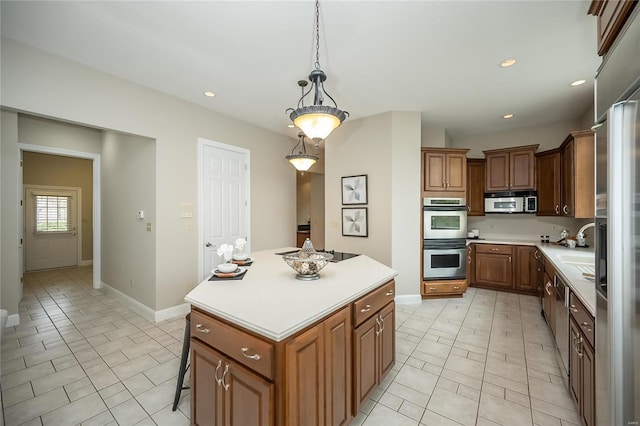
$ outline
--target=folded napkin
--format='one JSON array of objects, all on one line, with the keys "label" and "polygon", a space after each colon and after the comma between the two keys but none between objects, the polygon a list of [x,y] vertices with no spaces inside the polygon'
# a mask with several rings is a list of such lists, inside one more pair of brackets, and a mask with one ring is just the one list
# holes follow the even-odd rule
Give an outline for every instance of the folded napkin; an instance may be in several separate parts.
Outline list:
[{"label": "folded napkin", "polygon": [[232,263],[234,263],[240,266],[249,266],[253,263],[253,259],[249,259],[245,260],[232,260]]}]

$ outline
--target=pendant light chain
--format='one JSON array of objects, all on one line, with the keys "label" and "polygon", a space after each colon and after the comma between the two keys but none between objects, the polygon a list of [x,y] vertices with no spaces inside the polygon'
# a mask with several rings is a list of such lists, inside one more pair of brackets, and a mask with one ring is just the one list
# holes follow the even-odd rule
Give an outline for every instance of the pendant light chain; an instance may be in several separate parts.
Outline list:
[{"label": "pendant light chain", "polygon": [[316,22],[316,56],[315,69],[318,70],[320,69],[319,56],[319,46],[320,42],[319,35],[319,21],[320,17],[319,4],[319,0],[316,0],[316,14],[315,18]]}]

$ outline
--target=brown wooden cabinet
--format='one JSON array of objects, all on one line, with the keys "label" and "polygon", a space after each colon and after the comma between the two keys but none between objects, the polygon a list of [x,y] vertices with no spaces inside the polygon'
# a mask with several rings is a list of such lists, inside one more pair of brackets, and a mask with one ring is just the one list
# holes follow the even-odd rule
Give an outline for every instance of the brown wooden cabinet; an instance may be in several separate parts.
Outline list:
[{"label": "brown wooden cabinet", "polygon": [[560,159],[561,161],[560,149],[554,149],[536,154],[536,160],[538,205],[537,216],[557,216],[561,215],[560,211],[561,205],[561,168]]},{"label": "brown wooden cabinet", "polygon": [[604,56],[610,49],[636,4],[638,0],[593,0],[589,9],[588,13],[597,17],[597,31],[598,55]]},{"label": "brown wooden cabinet", "polygon": [[383,377],[388,373],[395,363],[395,303],[389,303],[357,327],[353,333],[353,353],[354,357],[353,372],[353,384],[354,390],[353,413],[355,416],[361,406],[380,383]]},{"label": "brown wooden cabinet", "polygon": [[570,133],[561,146],[561,192],[562,206],[560,210],[563,216],[582,218],[594,218],[595,186],[595,138],[592,130]]},{"label": "brown wooden cabinet", "polygon": [[500,289],[511,289],[513,286],[513,255],[512,246],[508,245],[486,244],[476,244],[475,265],[475,284],[485,285]]},{"label": "brown wooden cabinet", "polygon": [[[392,280],[286,339],[276,342],[193,307],[191,313],[192,423],[202,425],[347,425],[356,413],[358,405],[353,402],[357,383],[366,383],[370,365],[375,365],[373,390],[395,363],[395,284]],[[353,349],[361,342],[356,337],[367,328],[363,324],[373,324],[372,335],[375,352],[363,347],[356,354]]]},{"label": "brown wooden cabinet", "polygon": [[554,281],[555,271],[546,270],[544,275],[543,300],[543,308],[544,316],[551,331],[554,337],[555,336],[556,330],[555,299],[556,298],[555,294]]},{"label": "brown wooden cabinet", "polygon": [[485,216],[484,207],[485,177],[485,165],[486,161],[483,159],[467,159],[467,200],[468,216]]},{"label": "brown wooden cabinet", "polygon": [[536,248],[533,246],[475,243],[468,246],[468,278],[471,286],[531,294],[538,294],[539,288],[537,277]]},{"label": "brown wooden cabinet", "polygon": [[586,426],[595,425],[595,355],[594,351],[595,335],[595,319],[572,292],[570,298],[570,321],[569,346],[570,350],[569,363],[570,374],[569,381],[571,391],[577,402],[581,416]]},{"label": "brown wooden cabinet", "polygon": [[421,289],[421,294],[424,299],[431,298],[440,298],[444,297],[448,298],[453,297],[461,297],[465,293],[468,286],[468,282],[465,278],[464,280],[455,280],[423,281]]},{"label": "brown wooden cabinet", "polygon": [[467,169],[466,164],[466,153],[470,150],[466,149],[456,149],[422,148],[422,185],[423,197],[436,196],[450,196],[466,198],[466,185],[467,181],[466,174]]},{"label": "brown wooden cabinet", "polygon": [[484,151],[486,162],[486,168],[485,191],[490,192],[509,191],[534,190],[536,185],[535,178],[535,152],[539,145],[530,145],[505,149],[501,149]]},{"label": "brown wooden cabinet", "polygon": [[515,252],[514,283],[514,289],[520,290],[526,292],[537,293],[538,287],[536,280],[537,276],[537,263],[534,254],[537,249],[533,246],[514,246]]},{"label": "brown wooden cabinet", "polygon": [[229,425],[248,424],[266,426],[274,424],[274,413],[272,405],[274,387],[272,383],[243,367],[211,348],[195,339],[191,339],[191,366],[197,373],[192,375],[191,383],[192,395],[192,424],[205,426],[212,425]]}]

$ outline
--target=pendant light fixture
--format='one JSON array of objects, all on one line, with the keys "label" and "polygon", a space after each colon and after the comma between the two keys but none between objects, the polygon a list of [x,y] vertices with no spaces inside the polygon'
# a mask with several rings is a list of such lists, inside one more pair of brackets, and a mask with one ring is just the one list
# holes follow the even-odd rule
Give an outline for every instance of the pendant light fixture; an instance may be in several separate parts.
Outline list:
[{"label": "pendant light fixture", "polygon": [[[304,132],[307,137],[318,143],[329,135],[335,128],[339,127],[349,114],[345,111],[339,109],[335,101],[325,90],[323,84],[327,77],[323,70],[320,68],[319,57],[319,22],[320,16],[319,5],[319,1],[316,0],[315,5],[316,10],[315,19],[315,30],[316,54],[315,69],[310,72],[309,79],[311,86],[307,92],[303,92],[307,82],[303,85],[298,83],[302,88],[303,95],[299,100],[296,109],[291,108],[287,109],[287,112],[291,111],[290,117],[294,125]],[[313,91],[313,104],[304,106],[304,98]],[[324,105],[325,96],[330,99],[334,106]]]},{"label": "pendant light fixture", "polygon": [[[297,144],[294,147],[291,154],[284,157],[299,171],[307,171],[318,160],[318,156],[310,154],[307,154],[305,140],[304,141],[305,135],[302,131],[298,135],[299,139]],[[294,153],[299,146],[301,147],[297,154]]]}]

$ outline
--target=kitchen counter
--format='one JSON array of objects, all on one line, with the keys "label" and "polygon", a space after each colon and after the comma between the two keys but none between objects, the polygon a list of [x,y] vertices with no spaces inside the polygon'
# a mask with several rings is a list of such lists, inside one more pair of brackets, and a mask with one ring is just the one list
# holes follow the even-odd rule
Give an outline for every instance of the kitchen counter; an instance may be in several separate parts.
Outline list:
[{"label": "kitchen counter", "polygon": [[473,243],[480,244],[498,244],[525,245],[536,246],[552,263],[556,270],[568,284],[572,291],[580,300],[595,318],[595,298],[595,285],[594,281],[584,278],[581,272],[575,265],[562,261],[559,256],[575,256],[584,257],[595,264],[595,254],[593,248],[575,248],[573,249],[550,243],[542,243],[538,240],[526,238],[519,239],[517,238],[488,237],[485,239],[468,239],[467,244]]},{"label": "kitchen counter", "polygon": [[242,280],[212,281],[205,280],[185,296],[185,301],[203,310],[277,342],[282,340],[391,280],[397,275],[396,271],[366,256],[362,255],[336,263],[330,263],[320,271],[320,279],[313,281],[302,281],[295,278],[296,273],[278,256],[273,253],[295,250],[292,246],[278,249],[251,253],[254,262]]}]

